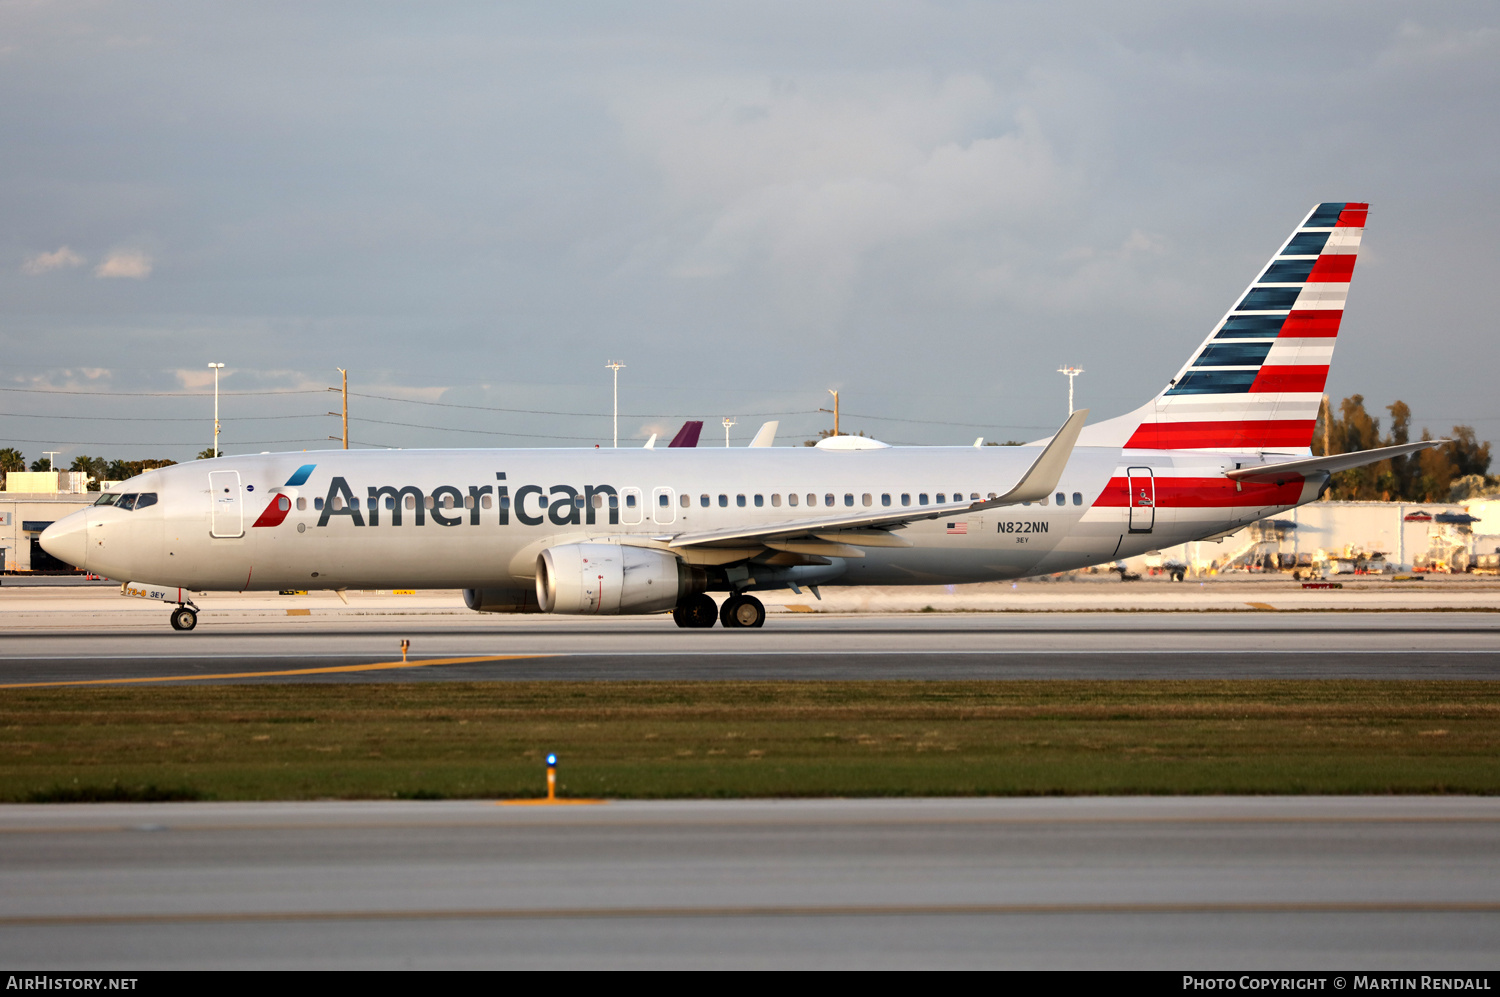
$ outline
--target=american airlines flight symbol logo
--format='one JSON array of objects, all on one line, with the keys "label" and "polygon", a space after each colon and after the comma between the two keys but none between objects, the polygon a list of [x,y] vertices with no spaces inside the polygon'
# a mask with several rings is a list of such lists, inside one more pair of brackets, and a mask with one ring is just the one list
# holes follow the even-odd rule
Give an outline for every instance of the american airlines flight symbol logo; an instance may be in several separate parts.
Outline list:
[{"label": "american airlines flight symbol logo", "polygon": [[[253,527],[275,527],[283,522],[292,508],[292,498],[285,494],[273,494],[270,502],[257,520],[253,523]],[[306,483],[316,466],[312,464],[300,466],[283,487],[296,488]]]}]

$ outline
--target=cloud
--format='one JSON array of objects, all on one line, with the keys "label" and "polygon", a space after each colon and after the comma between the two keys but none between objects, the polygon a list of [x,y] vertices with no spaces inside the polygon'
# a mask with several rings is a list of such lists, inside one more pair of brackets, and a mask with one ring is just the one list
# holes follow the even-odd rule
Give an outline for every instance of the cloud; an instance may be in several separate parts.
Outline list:
[{"label": "cloud", "polygon": [[138,250],[114,250],[94,270],[95,277],[106,278],[123,278],[142,279],[150,275],[153,265],[152,257]]},{"label": "cloud", "polygon": [[52,252],[41,252],[29,256],[23,265],[23,272],[29,275],[38,275],[53,270],[79,266],[85,262],[84,258],[65,245]]},{"label": "cloud", "polygon": [[1035,116],[988,80],[968,73],[941,78],[876,74],[853,79],[815,78],[797,84],[716,78],[667,92],[641,91],[615,104],[628,144],[659,174],[673,222],[660,244],[637,255],[656,258],[665,274],[683,279],[768,278],[801,315],[830,319],[847,305],[874,258],[902,257],[909,269],[940,270],[930,250],[993,232],[1018,232],[1058,218],[1078,186],[1077,171],[1061,162]]}]

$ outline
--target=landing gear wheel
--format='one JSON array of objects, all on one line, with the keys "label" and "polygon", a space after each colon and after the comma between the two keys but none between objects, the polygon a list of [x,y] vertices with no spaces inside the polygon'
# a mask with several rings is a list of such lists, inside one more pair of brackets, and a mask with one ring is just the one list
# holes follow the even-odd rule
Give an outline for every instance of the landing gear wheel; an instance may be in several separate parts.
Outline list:
[{"label": "landing gear wheel", "polygon": [[720,608],[720,619],[723,626],[728,629],[737,628],[759,628],[763,626],[765,618],[765,610],[763,604],[756,598],[746,595],[733,595]]},{"label": "landing gear wheel", "polygon": [[173,610],[170,616],[170,621],[173,628],[178,631],[191,631],[196,627],[197,619],[197,613],[192,609],[184,606],[180,606]]},{"label": "landing gear wheel", "polygon": [[673,609],[673,618],[680,628],[712,628],[718,617],[718,608],[711,597],[701,592],[686,599]]}]

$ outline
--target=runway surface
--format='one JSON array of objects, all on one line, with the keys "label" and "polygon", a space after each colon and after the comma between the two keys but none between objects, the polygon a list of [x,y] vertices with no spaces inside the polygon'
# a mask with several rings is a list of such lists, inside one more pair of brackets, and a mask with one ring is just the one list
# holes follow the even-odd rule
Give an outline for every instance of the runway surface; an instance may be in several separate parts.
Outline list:
[{"label": "runway surface", "polygon": [[1217,969],[1491,969],[1500,940],[1500,800],[1473,798],[1097,798],[1089,799],[607,803],[599,806],[523,807],[477,802],[10,806],[0,810],[0,959],[30,968],[222,968],[821,967],[880,968],[1037,967]]},{"label": "runway surface", "polygon": [[[777,615],[756,631],[682,631],[664,617],[595,619],[526,617],[380,620],[376,626],[346,619],[235,627],[227,623],[189,633],[94,626],[13,632],[0,647],[0,686],[127,680],[340,682],[571,679],[1098,679],[1253,678],[1500,679],[1500,615],[1492,613],[1406,613],[1165,613]],[[412,642],[407,664],[401,665],[400,639]]]}]

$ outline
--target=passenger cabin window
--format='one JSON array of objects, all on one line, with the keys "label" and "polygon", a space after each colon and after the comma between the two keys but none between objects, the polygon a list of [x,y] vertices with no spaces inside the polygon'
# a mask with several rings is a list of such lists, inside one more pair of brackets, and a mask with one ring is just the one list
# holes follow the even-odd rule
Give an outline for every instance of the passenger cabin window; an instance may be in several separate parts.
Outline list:
[{"label": "passenger cabin window", "polygon": [[1055,496],[1055,501],[1058,506],[1062,506],[1066,504],[1066,498],[1064,493],[1058,492]]},{"label": "passenger cabin window", "polygon": [[920,505],[924,506],[928,504],[928,497],[927,493],[919,493],[918,500]]},{"label": "passenger cabin window", "polygon": [[824,499],[824,503],[826,507],[833,507],[836,501],[834,493],[826,493]]},{"label": "passenger cabin window", "polygon": [[864,493],[861,498],[861,502],[864,507],[869,507],[873,505],[873,496],[869,493]]},{"label": "passenger cabin window", "polygon": [[728,508],[728,498],[727,494],[720,494],[718,497],[718,503],[721,508]]},{"label": "passenger cabin window", "polygon": [[324,500],[321,496],[314,499],[314,509],[321,512],[324,508]]},{"label": "passenger cabin window", "polygon": [[881,505],[884,507],[888,507],[892,505],[891,496],[889,493],[883,493],[881,497]]},{"label": "passenger cabin window", "polygon": [[[464,507],[471,510],[475,507],[475,498],[472,493],[464,498]],[[580,498],[580,507],[582,502]]]},{"label": "passenger cabin window", "polygon": [[[636,494],[626,494],[626,508],[634,509],[637,505],[636,498]],[[543,497],[542,502],[543,506],[545,506],[545,497]]]},{"label": "passenger cabin window", "polygon": [[296,500],[296,507],[298,511],[305,511],[307,508],[307,501],[305,497],[298,497]]},{"label": "passenger cabin window", "polygon": [[[608,495],[608,505],[610,509],[619,509],[619,496],[615,494]],[[508,499],[504,504],[508,508]]]},{"label": "passenger cabin window", "polygon": [[780,493],[773,493],[771,497],[771,503],[772,507],[779,508],[781,505],[781,497]]},{"label": "passenger cabin window", "polygon": [[900,499],[900,504],[904,507],[911,505],[911,498],[910,493],[902,493]]},{"label": "passenger cabin window", "polygon": [[1081,492],[1074,492],[1072,498],[1073,504],[1080,507],[1083,503],[1083,498]]},{"label": "passenger cabin window", "polygon": [[759,508],[764,506],[764,496],[761,494],[755,494],[753,500],[755,507]]},{"label": "passenger cabin window", "polygon": [[946,493],[937,493],[935,497],[937,504],[944,504],[946,499]]},{"label": "passenger cabin window", "polygon": [[844,495],[844,505],[851,508],[854,504],[854,496],[851,492]]},{"label": "passenger cabin window", "polygon": [[[416,497],[412,494],[406,494],[403,499],[403,504],[406,510],[410,511],[414,511],[416,507]],[[503,504],[503,507],[508,507],[508,498]]]},{"label": "passenger cabin window", "polygon": [[658,496],[658,503],[660,507],[665,508],[669,507],[670,503],[669,496],[664,493]]},{"label": "passenger cabin window", "polygon": [[736,503],[737,507],[744,508],[746,505],[746,497],[743,493],[736,496]]},{"label": "passenger cabin window", "polygon": [[388,510],[394,510],[395,506],[395,497],[388,495],[384,497],[384,508]]},{"label": "passenger cabin window", "polygon": [[709,494],[702,494],[700,497],[700,505],[704,508],[709,508],[711,504],[711,500]]},{"label": "passenger cabin window", "polygon": [[977,491],[970,494],[970,500],[976,501],[980,499],[980,495]]},{"label": "passenger cabin window", "polygon": [[1048,506],[1050,500],[1046,497],[1044,497],[1039,500],[1039,504],[1044,507]]},{"label": "passenger cabin window", "polygon": [[798,506],[799,502],[799,496],[795,493],[789,493],[787,499],[789,506],[794,507]]},{"label": "passenger cabin window", "polygon": [[[486,510],[492,509],[493,505],[492,495],[486,494],[481,497],[481,507]],[[596,507],[598,507],[598,501],[600,496],[595,495]]]},{"label": "passenger cabin window", "polygon": [[690,508],[691,504],[691,497],[687,494],[682,494],[680,497],[680,506],[685,509]]}]

